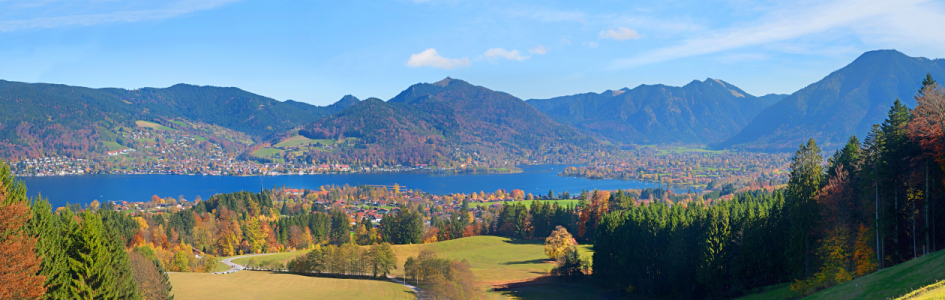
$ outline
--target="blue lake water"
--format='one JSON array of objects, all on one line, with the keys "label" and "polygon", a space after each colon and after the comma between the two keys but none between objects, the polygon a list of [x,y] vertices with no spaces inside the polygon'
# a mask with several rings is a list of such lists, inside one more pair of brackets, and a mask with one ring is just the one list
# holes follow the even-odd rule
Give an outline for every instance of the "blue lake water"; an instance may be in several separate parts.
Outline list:
[{"label": "blue lake water", "polygon": [[[29,196],[34,197],[39,194],[48,199],[54,207],[64,206],[67,202],[87,204],[93,200],[106,201],[149,201],[152,195],[176,198],[182,194],[186,200],[192,200],[198,195],[205,200],[214,194],[241,191],[258,191],[263,187],[268,188],[285,186],[295,188],[315,189],[324,185],[389,185],[398,184],[405,189],[416,189],[434,194],[484,192],[490,192],[500,189],[520,189],[536,195],[546,195],[550,189],[557,193],[567,191],[573,195],[585,190],[639,189],[657,187],[656,183],[610,179],[600,180],[556,176],[566,166],[560,165],[524,166],[522,173],[504,174],[443,175],[420,173],[356,173],[334,174],[236,177],[228,176],[148,175],[94,175],[38,177],[19,177],[27,186]],[[687,190],[683,187],[676,192]]]}]

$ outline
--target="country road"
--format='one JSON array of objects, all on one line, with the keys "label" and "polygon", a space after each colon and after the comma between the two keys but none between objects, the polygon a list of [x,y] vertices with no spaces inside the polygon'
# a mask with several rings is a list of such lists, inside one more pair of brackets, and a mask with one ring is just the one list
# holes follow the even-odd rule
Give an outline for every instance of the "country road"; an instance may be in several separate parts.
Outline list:
[{"label": "country road", "polygon": [[231,261],[234,259],[246,257],[260,256],[274,254],[276,253],[263,253],[259,254],[253,254],[237,256],[227,258],[221,261],[223,263],[231,267],[230,269],[225,271],[211,273],[214,274],[227,274],[237,272],[241,270],[245,269],[245,267],[241,265],[237,264]]},{"label": "country road", "polygon": [[423,300],[424,298],[422,295],[421,291],[418,287],[408,284],[403,281],[402,281],[391,275],[387,275],[387,278],[391,280],[396,283],[401,284],[407,287],[413,291],[419,300]]}]

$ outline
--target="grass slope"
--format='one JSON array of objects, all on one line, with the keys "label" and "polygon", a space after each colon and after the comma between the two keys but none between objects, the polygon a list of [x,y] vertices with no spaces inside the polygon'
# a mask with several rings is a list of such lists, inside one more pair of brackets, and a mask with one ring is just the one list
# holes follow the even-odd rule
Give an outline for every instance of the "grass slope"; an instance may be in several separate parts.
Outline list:
[{"label": "grass slope", "polygon": [[[520,240],[494,236],[476,236],[441,242],[415,245],[392,245],[398,260],[398,269],[394,271],[394,275],[403,276],[403,264],[408,256],[415,256],[423,249],[431,250],[441,257],[460,260],[465,259],[469,261],[471,269],[482,284],[483,290],[488,290],[492,284],[524,281],[547,274],[555,266],[545,257],[543,241],[535,240]],[[487,297],[502,299],[594,299],[601,291],[589,286],[578,284],[554,284],[518,288],[510,291],[489,292]],[[302,250],[292,252],[278,253],[254,257],[260,262],[274,259],[284,263],[309,251]],[[578,248],[583,258],[590,259],[592,254],[591,245],[582,245]],[[245,265],[251,259],[247,257],[232,260],[236,263]]]},{"label": "grass slope", "polygon": [[[945,279],[945,251],[939,251],[853,280],[824,290],[805,298],[812,300],[829,299],[833,300],[854,299],[889,299],[899,297],[918,289]],[[797,296],[790,289],[790,285],[784,284],[772,288],[766,292],[747,296],[739,299],[745,300],[756,299],[790,299]],[[945,293],[945,288],[939,287],[938,289],[932,288],[928,293]],[[928,299],[920,297],[911,299]]]},{"label": "grass slope", "polygon": [[906,262],[896,266],[879,271],[811,295],[808,299],[883,299],[901,296],[921,287],[934,283],[945,278],[945,251],[938,252]]},{"label": "grass slope", "polygon": [[284,252],[280,253],[276,253],[252,257],[246,257],[234,259],[233,262],[242,265],[246,266],[251,259],[255,258],[257,262],[261,262],[275,260],[285,264],[294,258],[298,256],[310,252],[307,250],[299,250],[301,251]]},{"label": "grass slope", "polygon": [[154,122],[144,121],[139,120],[135,122],[138,127],[151,128],[156,130],[160,130],[173,131],[174,129],[155,123]]},{"label": "grass slope", "polygon": [[[475,236],[471,237],[427,244],[413,245],[395,245],[394,250],[398,258],[398,264],[402,266],[407,257],[416,255],[423,249],[427,249],[437,253],[440,257],[460,260],[465,259],[469,261],[471,269],[481,283],[495,283],[526,280],[532,278],[546,275],[554,266],[544,253],[543,241],[519,240],[494,236]],[[591,254],[590,245],[580,245],[580,252],[583,257],[590,258]],[[403,272],[402,267],[397,272]]]},{"label": "grass slope", "polygon": [[[521,281],[545,275],[554,267],[545,254],[543,241],[520,240],[494,236],[476,236],[428,244],[400,245],[392,245],[398,260],[398,269],[394,273],[399,276],[403,274],[403,264],[409,256],[417,256],[421,249],[427,249],[436,253],[440,257],[460,260],[465,259],[470,262],[472,270],[479,281],[486,283],[494,283],[514,281]],[[308,252],[307,250],[279,253],[254,257],[260,262],[275,259],[283,263]],[[580,245],[579,249],[582,256],[589,260],[592,255],[591,245]],[[235,263],[244,265],[250,260],[249,256],[244,258],[234,259]]]},{"label": "grass slope", "polygon": [[290,274],[253,271],[242,271],[232,274],[220,275],[201,273],[174,273],[168,274],[173,287],[172,291],[176,299],[336,299],[416,299],[415,295],[406,287],[389,281],[379,280],[322,278]]},{"label": "grass slope", "polygon": [[922,288],[897,299],[898,300],[918,300],[945,299],[945,279],[936,283]]}]

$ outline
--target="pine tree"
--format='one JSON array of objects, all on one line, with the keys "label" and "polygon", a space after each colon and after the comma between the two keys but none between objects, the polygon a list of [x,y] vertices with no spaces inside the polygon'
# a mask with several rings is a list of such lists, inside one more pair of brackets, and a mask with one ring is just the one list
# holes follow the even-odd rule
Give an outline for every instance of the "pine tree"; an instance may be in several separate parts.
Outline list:
[{"label": "pine tree", "polygon": [[792,160],[790,177],[786,193],[786,202],[791,228],[789,239],[788,256],[796,268],[793,273],[796,279],[809,277],[813,268],[812,256],[817,246],[813,244],[817,240],[814,229],[818,221],[819,212],[816,200],[817,194],[824,182],[824,177],[822,164],[823,160],[822,152],[814,140],[810,139],[806,145],[801,145]]},{"label": "pine tree", "polygon": [[46,278],[45,284],[47,288],[45,299],[68,299],[68,291],[67,287],[70,283],[68,259],[65,251],[70,247],[69,240],[64,236],[60,218],[52,213],[52,207],[46,199],[39,199],[31,206],[32,216],[29,222],[28,230],[32,236],[38,237],[36,247],[38,256],[42,257],[42,268],[38,273]]},{"label": "pine tree", "polygon": [[101,219],[95,214],[90,211],[86,211],[81,214],[82,223],[71,234],[70,238],[73,242],[68,252],[70,272],[72,279],[68,288],[71,299],[135,299],[140,298],[132,276],[127,256],[122,246],[107,233]]}]

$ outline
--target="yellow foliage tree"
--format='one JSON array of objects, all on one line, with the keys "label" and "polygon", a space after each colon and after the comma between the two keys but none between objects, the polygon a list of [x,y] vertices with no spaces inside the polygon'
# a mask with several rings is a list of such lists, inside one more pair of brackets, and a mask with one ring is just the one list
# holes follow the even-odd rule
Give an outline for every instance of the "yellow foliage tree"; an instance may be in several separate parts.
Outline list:
[{"label": "yellow foliage tree", "polygon": [[566,253],[570,248],[576,244],[575,240],[569,232],[562,226],[557,226],[550,236],[545,239],[545,254],[552,259],[557,259]]}]

